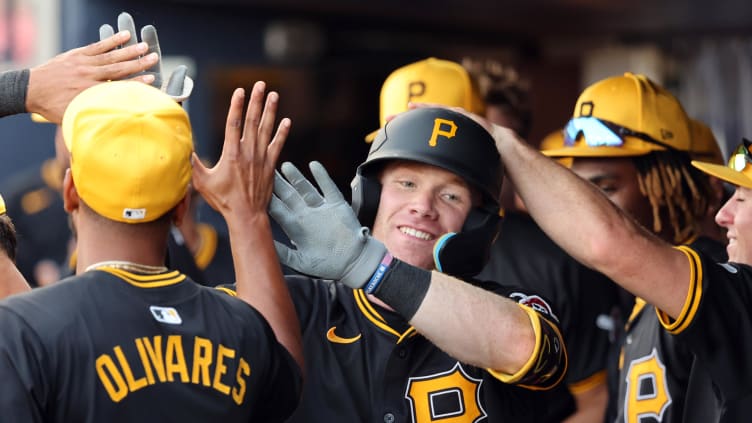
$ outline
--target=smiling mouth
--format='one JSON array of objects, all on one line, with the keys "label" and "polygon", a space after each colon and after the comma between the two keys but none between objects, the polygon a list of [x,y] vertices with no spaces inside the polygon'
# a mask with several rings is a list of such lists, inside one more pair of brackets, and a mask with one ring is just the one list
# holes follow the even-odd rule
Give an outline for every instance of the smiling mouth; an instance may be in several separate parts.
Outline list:
[{"label": "smiling mouth", "polygon": [[403,226],[398,229],[404,234],[422,240],[429,241],[434,239],[434,235],[412,228]]}]

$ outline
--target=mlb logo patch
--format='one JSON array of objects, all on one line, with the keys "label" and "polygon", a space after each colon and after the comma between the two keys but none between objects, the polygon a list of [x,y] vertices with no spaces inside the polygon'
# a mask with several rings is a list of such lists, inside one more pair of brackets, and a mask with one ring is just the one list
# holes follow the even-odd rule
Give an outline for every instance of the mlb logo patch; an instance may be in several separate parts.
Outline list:
[{"label": "mlb logo patch", "polygon": [[154,318],[158,321],[162,323],[177,325],[181,324],[182,320],[180,316],[175,308],[169,307],[150,306],[150,310]]},{"label": "mlb logo patch", "polygon": [[146,209],[144,208],[135,209],[129,208],[125,208],[123,211],[123,218],[130,220],[143,220],[146,216]]}]

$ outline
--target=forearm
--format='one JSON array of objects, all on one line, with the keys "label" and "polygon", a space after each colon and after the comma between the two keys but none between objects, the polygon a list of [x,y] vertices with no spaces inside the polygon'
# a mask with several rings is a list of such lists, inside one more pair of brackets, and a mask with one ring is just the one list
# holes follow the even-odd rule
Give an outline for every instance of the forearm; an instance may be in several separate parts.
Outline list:
[{"label": "forearm", "polygon": [[27,68],[23,70],[13,70],[0,73],[0,117],[2,117],[26,112],[26,98],[30,72]]},{"label": "forearm", "polygon": [[280,343],[285,346],[301,368],[304,369],[301,335],[299,324],[292,301],[275,252],[269,219],[267,213],[260,213],[252,217],[227,220],[237,284],[237,296],[254,307],[263,315],[270,325]]},{"label": "forearm", "polygon": [[595,186],[521,141],[513,134],[497,127],[495,133],[498,148],[509,176],[531,215],[542,229],[560,246],[578,261],[605,274],[629,291],[655,305],[672,315],[680,310],[689,285],[689,266],[683,255],[644,228],[616,206]]},{"label": "forearm", "polygon": [[439,272],[432,272],[430,286],[423,301],[410,322],[419,332],[448,354],[463,362],[509,374],[513,374],[520,370],[530,358],[535,347],[536,339],[532,324],[527,314],[512,300],[483,290]]}]

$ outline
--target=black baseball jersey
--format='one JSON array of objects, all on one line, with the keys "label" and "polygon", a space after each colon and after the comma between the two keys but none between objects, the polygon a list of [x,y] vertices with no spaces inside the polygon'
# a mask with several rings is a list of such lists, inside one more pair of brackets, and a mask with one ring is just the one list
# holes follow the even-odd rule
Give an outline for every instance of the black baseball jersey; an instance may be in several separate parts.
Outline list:
[{"label": "black baseball jersey", "polygon": [[[721,420],[724,406],[718,397],[708,369],[687,344],[667,331],[662,325],[655,308],[638,298],[626,328],[626,336],[622,354],[617,411],[617,422],[637,422],[646,421],[702,423],[734,420]],[[724,257],[724,245],[704,238],[692,243],[692,248],[717,257]],[[752,404],[745,402],[729,402],[725,407],[737,411],[752,410]]]},{"label": "black baseball jersey", "polygon": [[727,401],[741,398],[752,394],[752,361],[749,356],[752,351],[752,286],[752,267],[742,264],[716,262],[702,251],[686,247],[679,247],[688,257],[692,271],[689,290],[681,313],[675,321],[661,311],[658,316],[665,328],[688,346],[697,356],[700,362],[708,371],[720,398]]},{"label": "black baseball jersey", "polygon": [[510,212],[505,216],[501,234],[492,247],[490,261],[477,278],[484,280],[500,281],[525,288],[539,293],[551,300],[556,311],[567,347],[568,359],[568,369],[565,381],[573,392],[585,391],[595,384],[605,383],[607,360],[613,330],[618,324],[619,316],[628,314],[630,304],[620,307],[620,294],[622,289],[605,276],[580,264],[554,243],[526,213]]},{"label": "black baseball jersey", "polygon": [[144,422],[184,421],[257,422],[283,421],[295,407],[300,390],[300,371],[286,349],[277,343],[270,327],[257,311],[241,301],[217,290],[200,286],[175,270],[155,275],[140,275],[109,267],[103,267],[29,293],[7,298],[0,303],[0,406],[3,421],[26,422]]},{"label": "black baseball jersey", "polygon": [[19,270],[32,285],[37,285],[34,273],[36,265],[43,260],[48,260],[58,266],[63,274],[67,268],[68,244],[71,238],[67,214],[64,209],[61,193],[62,177],[58,166],[54,159],[49,159],[41,165],[23,171],[11,177],[4,187],[3,192],[8,214],[12,218],[17,231],[18,251],[16,263]]},{"label": "black baseball jersey", "polygon": [[[301,324],[307,369],[301,404],[289,422],[403,422],[424,423],[437,421],[460,422],[559,422],[573,411],[575,404],[545,400],[566,391],[561,384],[552,391],[536,391],[501,382],[488,371],[460,362],[444,353],[422,336],[398,315],[369,302],[363,290],[353,290],[337,282],[314,280],[300,276],[287,276],[288,284]],[[525,297],[520,291],[494,285],[495,292],[506,295],[517,294],[514,298]],[[537,296],[530,296],[530,300],[544,310],[548,305]]]}]

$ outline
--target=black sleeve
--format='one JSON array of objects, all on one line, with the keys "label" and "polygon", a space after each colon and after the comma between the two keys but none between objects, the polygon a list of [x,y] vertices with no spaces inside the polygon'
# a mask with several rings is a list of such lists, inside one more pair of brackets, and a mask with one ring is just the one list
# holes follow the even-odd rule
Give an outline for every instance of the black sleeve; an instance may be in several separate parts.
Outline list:
[{"label": "black sleeve", "polygon": [[26,97],[30,71],[27,69],[22,70],[11,70],[0,73],[0,117],[2,117],[26,112]]},{"label": "black sleeve", "polygon": [[44,399],[46,395],[45,385],[42,379],[44,376],[38,365],[40,347],[38,339],[30,330],[26,324],[14,313],[0,306],[0,363],[0,407],[4,420],[23,422],[43,422]]},{"label": "black sleeve", "polygon": [[675,335],[691,349],[708,370],[714,383],[719,389],[725,400],[732,400],[752,393],[752,361],[750,357],[752,348],[752,267],[733,263],[716,263],[706,256],[686,247],[677,247],[688,255],[692,269],[692,278],[684,307],[677,319],[672,319],[662,311],[658,311],[659,319],[666,330]]}]

